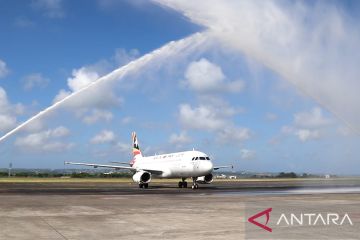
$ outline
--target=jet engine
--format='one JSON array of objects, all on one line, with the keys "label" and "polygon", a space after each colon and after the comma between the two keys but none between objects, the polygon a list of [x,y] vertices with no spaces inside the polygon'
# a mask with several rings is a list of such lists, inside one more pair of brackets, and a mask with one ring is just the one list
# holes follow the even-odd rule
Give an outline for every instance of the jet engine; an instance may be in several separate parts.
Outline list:
[{"label": "jet engine", "polygon": [[136,172],[133,176],[133,181],[139,183],[149,183],[151,180],[151,173],[149,172],[143,171],[140,171]]},{"label": "jet engine", "polygon": [[201,184],[210,184],[213,180],[213,176],[210,172],[210,174],[203,176],[197,178],[197,182]]}]

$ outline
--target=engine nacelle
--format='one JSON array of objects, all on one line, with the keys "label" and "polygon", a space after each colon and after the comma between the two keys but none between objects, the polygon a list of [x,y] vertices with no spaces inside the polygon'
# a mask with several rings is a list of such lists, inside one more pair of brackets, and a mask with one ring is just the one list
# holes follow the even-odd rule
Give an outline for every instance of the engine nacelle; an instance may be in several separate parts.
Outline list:
[{"label": "engine nacelle", "polygon": [[203,176],[197,178],[197,182],[201,184],[211,184],[209,183],[213,182],[213,176],[210,172],[210,174]]},{"label": "engine nacelle", "polygon": [[139,171],[135,173],[132,178],[133,178],[133,181],[139,183],[149,183],[151,180],[151,173],[149,172],[143,171]]}]

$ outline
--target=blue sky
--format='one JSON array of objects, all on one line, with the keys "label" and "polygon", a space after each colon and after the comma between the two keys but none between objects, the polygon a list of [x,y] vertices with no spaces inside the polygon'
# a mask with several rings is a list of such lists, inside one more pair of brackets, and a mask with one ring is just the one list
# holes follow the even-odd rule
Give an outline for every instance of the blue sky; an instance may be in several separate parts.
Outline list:
[{"label": "blue sky", "polygon": [[[62,168],[65,160],[106,163],[110,161],[126,161],[130,159],[130,135],[132,131],[138,132],[140,146],[145,154],[151,154],[192,149],[202,150],[213,157],[216,164],[233,163],[237,170],[260,171],[283,171],[358,174],[360,169],[360,155],[357,151],[359,140],[357,120],[358,97],[353,90],[359,85],[354,63],[359,56],[351,53],[357,50],[358,31],[355,27],[359,17],[349,7],[357,3],[326,2],[320,1],[310,5],[305,2],[270,3],[259,6],[257,1],[239,3],[228,1],[214,4],[196,3],[189,1],[118,1],[106,0],[90,1],[36,0],[30,1],[2,1],[0,9],[0,115],[0,133],[4,134],[41,110],[67,95],[80,89],[100,77],[170,42],[179,40],[198,32],[203,33],[204,39],[190,38],[187,46],[180,42],[175,42],[172,48],[163,50],[152,60],[121,78],[104,84],[82,95],[2,142],[0,146],[0,167],[6,167],[10,161],[17,167],[48,168]],[[344,53],[335,50],[341,45]],[[268,21],[269,11],[274,22]]]}]

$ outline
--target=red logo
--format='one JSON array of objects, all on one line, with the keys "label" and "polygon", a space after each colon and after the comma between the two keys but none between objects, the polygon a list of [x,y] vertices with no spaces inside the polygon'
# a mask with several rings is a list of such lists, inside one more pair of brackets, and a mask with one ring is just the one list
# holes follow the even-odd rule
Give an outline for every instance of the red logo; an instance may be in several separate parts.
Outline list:
[{"label": "red logo", "polygon": [[[248,219],[249,222],[257,226],[262,228],[267,231],[272,232],[272,229],[270,227],[266,226],[270,218],[270,213],[272,210],[272,208],[269,208],[252,216]],[[265,215],[266,215],[266,221],[265,225],[254,220],[262,216]]]}]

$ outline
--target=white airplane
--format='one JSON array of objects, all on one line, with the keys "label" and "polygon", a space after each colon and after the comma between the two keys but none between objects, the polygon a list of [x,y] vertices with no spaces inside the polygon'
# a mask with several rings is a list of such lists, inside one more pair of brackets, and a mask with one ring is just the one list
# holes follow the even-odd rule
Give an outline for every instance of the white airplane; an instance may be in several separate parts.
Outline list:
[{"label": "white airplane", "polygon": [[228,168],[233,166],[220,166],[214,167],[208,155],[202,152],[193,150],[194,151],[188,151],[157,155],[146,157],[142,155],[135,132],[132,133],[133,149],[133,158],[129,163],[119,162],[111,162],[122,165],[108,165],[89,163],[65,162],[65,164],[91,166],[95,168],[100,167],[118,169],[127,169],[134,172],[133,179],[134,182],[138,183],[140,188],[148,188],[148,184],[150,183],[152,175],[155,175],[161,178],[181,178],[181,180],[178,184],[179,188],[187,188],[187,182],[185,181],[188,177],[192,179],[192,189],[198,189],[198,183],[205,184],[210,184],[213,180],[213,170],[217,170],[221,168]]}]

